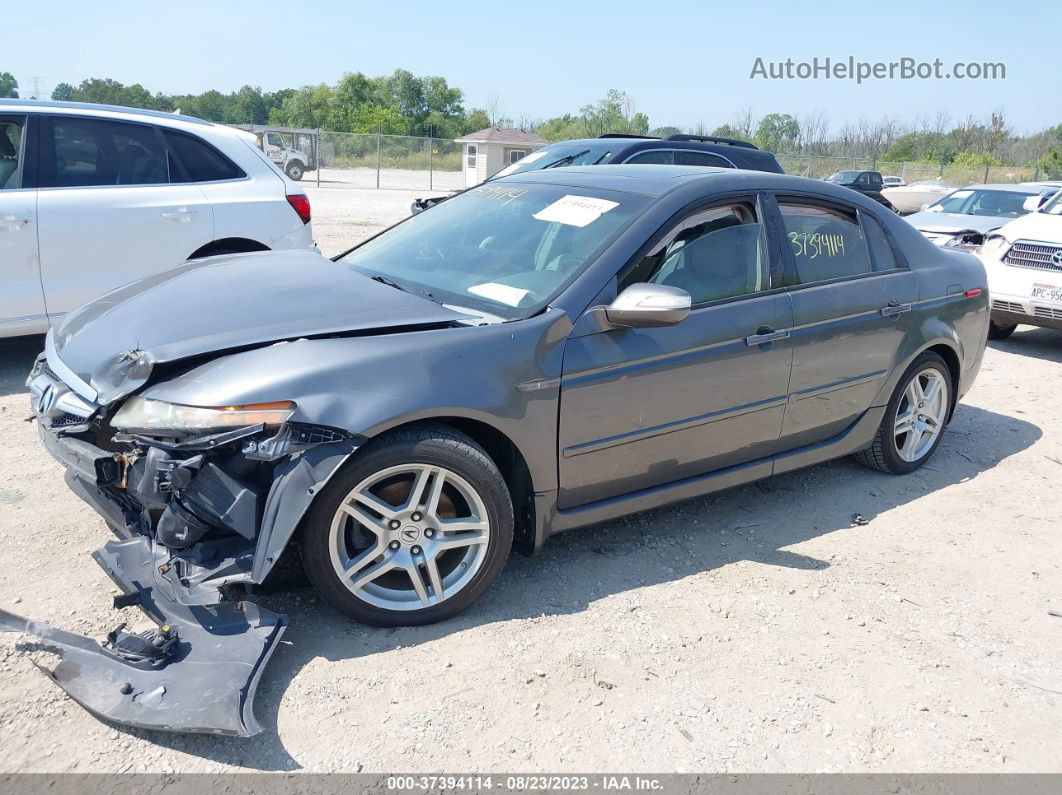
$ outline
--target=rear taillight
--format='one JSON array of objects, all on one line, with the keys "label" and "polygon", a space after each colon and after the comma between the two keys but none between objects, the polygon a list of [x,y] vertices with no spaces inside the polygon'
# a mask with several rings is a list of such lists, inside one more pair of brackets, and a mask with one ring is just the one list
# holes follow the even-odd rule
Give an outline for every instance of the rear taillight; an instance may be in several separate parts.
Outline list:
[{"label": "rear taillight", "polygon": [[300,218],[305,225],[311,222],[311,206],[308,197],[304,194],[288,194],[286,197],[288,202]]}]

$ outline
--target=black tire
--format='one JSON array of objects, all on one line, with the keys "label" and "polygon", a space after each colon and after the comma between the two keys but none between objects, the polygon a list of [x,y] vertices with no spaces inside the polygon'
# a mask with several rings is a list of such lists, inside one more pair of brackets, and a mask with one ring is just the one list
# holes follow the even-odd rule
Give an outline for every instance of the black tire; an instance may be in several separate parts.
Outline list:
[{"label": "black tire", "polygon": [[[335,475],[310,508],[301,527],[302,558],[307,575],[322,597],[340,612],[361,623],[385,627],[426,625],[447,619],[464,610],[484,593],[504,567],[513,542],[514,518],[511,498],[504,479],[493,460],[473,439],[447,426],[432,424],[414,427],[378,437],[361,449],[347,465]],[[363,601],[344,585],[331,562],[329,540],[332,519],[345,497],[361,482],[375,473],[401,464],[426,464],[444,467],[457,474],[473,487],[485,505],[490,527],[486,552],[478,571],[461,590],[439,603],[418,609],[388,610]]]},{"label": "black tire", "polygon": [[930,368],[939,371],[947,387],[947,397],[950,402],[954,395],[954,386],[951,372],[942,358],[937,353],[927,352],[919,356],[905,372],[888,404],[880,426],[871,445],[867,448],[854,454],[855,459],[869,468],[896,475],[906,474],[919,468],[931,458],[943,437],[943,426],[934,439],[930,448],[914,461],[904,460],[900,455],[894,430],[898,411],[908,385],[917,375]]},{"label": "black tire", "polygon": [[993,320],[990,320],[988,335],[988,339],[993,340],[1004,340],[1011,336],[1017,327],[1017,324],[1000,324]]},{"label": "black tire", "polygon": [[292,181],[300,181],[305,173],[305,166],[299,161],[290,161],[284,170],[286,174]]}]

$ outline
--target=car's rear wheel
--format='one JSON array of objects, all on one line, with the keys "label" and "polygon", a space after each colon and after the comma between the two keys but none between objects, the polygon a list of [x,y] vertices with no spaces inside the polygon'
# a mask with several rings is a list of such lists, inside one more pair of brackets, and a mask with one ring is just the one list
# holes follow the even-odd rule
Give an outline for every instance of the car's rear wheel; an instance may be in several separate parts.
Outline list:
[{"label": "car's rear wheel", "polygon": [[992,319],[989,325],[988,338],[992,340],[1004,340],[1011,336],[1017,327],[1017,324],[1012,324],[998,323]]},{"label": "car's rear wheel", "polygon": [[855,455],[858,461],[870,467],[893,474],[906,474],[922,466],[933,454],[940,442],[949,414],[953,387],[951,373],[943,359],[935,353],[928,352],[921,355],[904,374],[887,406],[882,422],[871,446]]},{"label": "car's rear wheel", "polygon": [[303,164],[298,161],[292,161],[287,166],[285,170],[288,177],[294,181],[300,181],[304,175],[305,171]]},{"label": "car's rear wheel", "polygon": [[503,567],[513,540],[513,510],[505,481],[490,456],[469,437],[442,426],[425,426],[376,439],[336,476],[314,504],[303,527],[303,559],[308,576],[324,598],[337,609],[356,620],[379,626],[422,625],[446,619],[465,609],[487,589]]}]

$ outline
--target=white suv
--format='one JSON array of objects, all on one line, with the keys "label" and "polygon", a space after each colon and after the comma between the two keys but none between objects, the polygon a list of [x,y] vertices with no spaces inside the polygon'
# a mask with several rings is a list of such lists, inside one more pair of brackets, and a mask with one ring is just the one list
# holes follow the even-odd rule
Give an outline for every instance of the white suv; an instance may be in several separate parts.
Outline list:
[{"label": "white suv", "polygon": [[76,103],[0,100],[0,337],[44,332],[66,313],[116,287],[192,259],[227,253],[313,247],[309,202],[304,191],[282,175],[255,144],[253,135],[190,117],[142,110]]},{"label": "white suv", "polygon": [[980,255],[987,272],[992,311],[989,335],[991,339],[1007,338],[1020,323],[1062,330],[1062,190],[1041,206],[1037,206],[1041,198],[1035,195],[1026,199],[1025,208],[1029,212],[996,230],[987,237],[981,249]]}]

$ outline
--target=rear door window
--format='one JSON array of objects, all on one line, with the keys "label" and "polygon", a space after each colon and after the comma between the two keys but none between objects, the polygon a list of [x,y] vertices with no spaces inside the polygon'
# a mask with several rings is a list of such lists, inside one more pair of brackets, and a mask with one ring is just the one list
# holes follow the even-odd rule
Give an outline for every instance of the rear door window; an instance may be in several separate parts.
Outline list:
[{"label": "rear door window", "polygon": [[24,155],[24,141],[25,117],[0,117],[0,190],[12,190],[21,187],[22,166]]},{"label": "rear door window", "polygon": [[841,207],[781,200],[779,204],[785,232],[792,256],[793,270],[785,275],[787,286],[819,282],[873,272],[873,268],[866,240],[855,210]]},{"label": "rear door window", "polygon": [[170,182],[169,163],[165,149],[153,126],[76,116],[55,116],[46,127],[42,158],[42,187],[71,187],[160,184]]},{"label": "rear door window", "polygon": [[207,182],[234,179],[246,176],[234,163],[209,144],[195,136],[177,130],[163,129],[163,133],[168,143],[187,173],[187,181],[196,182]]}]

